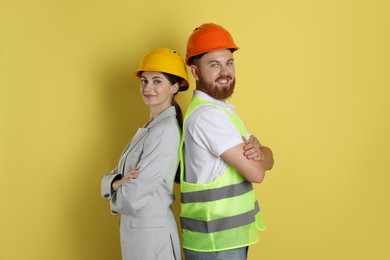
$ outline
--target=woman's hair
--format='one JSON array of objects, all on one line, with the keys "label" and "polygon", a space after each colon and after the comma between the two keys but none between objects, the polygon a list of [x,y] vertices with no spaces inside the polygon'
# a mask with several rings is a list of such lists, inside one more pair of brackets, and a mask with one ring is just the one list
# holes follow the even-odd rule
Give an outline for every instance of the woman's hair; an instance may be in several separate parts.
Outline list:
[{"label": "woman's hair", "polygon": [[[182,131],[183,122],[183,118],[182,111],[179,105],[175,100],[174,97],[177,93],[176,91],[172,99],[172,104],[175,108],[176,112],[176,119],[177,119],[180,130]],[[163,72],[161,73],[167,78],[169,82],[173,85],[177,82],[180,88],[180,86],[184,79],[178,76]],[[180,183],[180,162],[175,176],[175,181],[176,183]]]},{"label": "woman's hair", "polygon": [[[175,107],[176,113],[176,117],[179,124],[180,129],[182,130],[183,119],[182,115],[182,111],[180,107],[173,97],[172,101],[172,105]],[[179,88],[184,79],[178,76],[163,72],[161,73],[167,78],[169,82],[173,85],[178,82]],[[175,96],[177,93],[177,92],[173,95]]]}]

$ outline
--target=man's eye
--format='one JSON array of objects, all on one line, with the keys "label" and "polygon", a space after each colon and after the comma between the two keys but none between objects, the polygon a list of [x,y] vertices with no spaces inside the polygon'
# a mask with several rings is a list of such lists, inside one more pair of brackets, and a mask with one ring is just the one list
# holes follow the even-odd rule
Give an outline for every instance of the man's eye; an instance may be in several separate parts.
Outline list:
[{"label": "man's eye", "polygon": [[217,63],[212,63],[211,66],[213,68],[218,68],[219,66],[219,64]]}]

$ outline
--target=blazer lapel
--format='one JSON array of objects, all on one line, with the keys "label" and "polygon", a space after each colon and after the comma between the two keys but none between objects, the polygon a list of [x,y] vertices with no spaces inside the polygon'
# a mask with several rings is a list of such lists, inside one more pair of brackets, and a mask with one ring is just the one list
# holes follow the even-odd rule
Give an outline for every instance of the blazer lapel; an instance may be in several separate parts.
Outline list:
[{"label": "blazer lapel", "polygon": [[146,134],[147,132],[148,134],[148,128],[139,128],[136,134],[133,138],[129,145],[128,149],[129,151],[133,149]]},{"label": "blazer lapel", "polygon": [[165,110],[156,118],[148,124],[143,128],[139,128],[137,132],[125,149],[121,156],[118,167],[118,173],[123,174],[123,169],[125,161],[125,159],[128,153],[132,151],[137,145],[145,136],[152,128],[162,121],[168,118],[176,115],[175,107],[171,106]]},{"label": "blazer lapel", "polygon": [[148,128],[139,128],[137,132],[133,138],[131,140],[125,149],[121,156],[121,158],[119,161],[118,169],[118,173],[122,174],[122,175],[124,174],[123,170],[126,159],[125,161],[126,156],[131,152],[131,151],[143,138],[148,132]]}]

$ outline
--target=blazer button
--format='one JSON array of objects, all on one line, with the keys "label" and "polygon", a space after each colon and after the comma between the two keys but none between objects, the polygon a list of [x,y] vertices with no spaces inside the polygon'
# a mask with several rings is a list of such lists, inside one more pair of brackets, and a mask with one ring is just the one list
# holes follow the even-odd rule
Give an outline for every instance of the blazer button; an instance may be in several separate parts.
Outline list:
[{"label": "blazer button", "polygon": [[106,194],[105,193],[104,198],[108,198],[109,196],[109,194]]}]

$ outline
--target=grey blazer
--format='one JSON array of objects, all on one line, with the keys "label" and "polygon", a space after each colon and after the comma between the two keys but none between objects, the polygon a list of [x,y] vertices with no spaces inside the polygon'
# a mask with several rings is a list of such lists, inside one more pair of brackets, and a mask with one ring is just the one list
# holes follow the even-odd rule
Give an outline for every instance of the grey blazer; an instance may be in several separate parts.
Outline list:
[{"label": "grey blazer", "polygon": [[[172,106],[164,111],[148,125],[144,128],[140,128],[123,152],[118,164],[117,173],[112,171],[103,177],[101,187],[102,197],[109,199],[112,213],[121,213],[120,228],[120,234],[122,258],[128,260],[146,260],[157,259],[162,260],[181,259],[180,243],[177,226],[171,206],[174,200],[173,188],[174,178],[179,162],[179,153],[180,131],[176,118],[175,108]],[[114,193],[111,187],[113,181],[130,171],[135,166],[140,166],[140,173],[138,178],[125,183]]]}]

